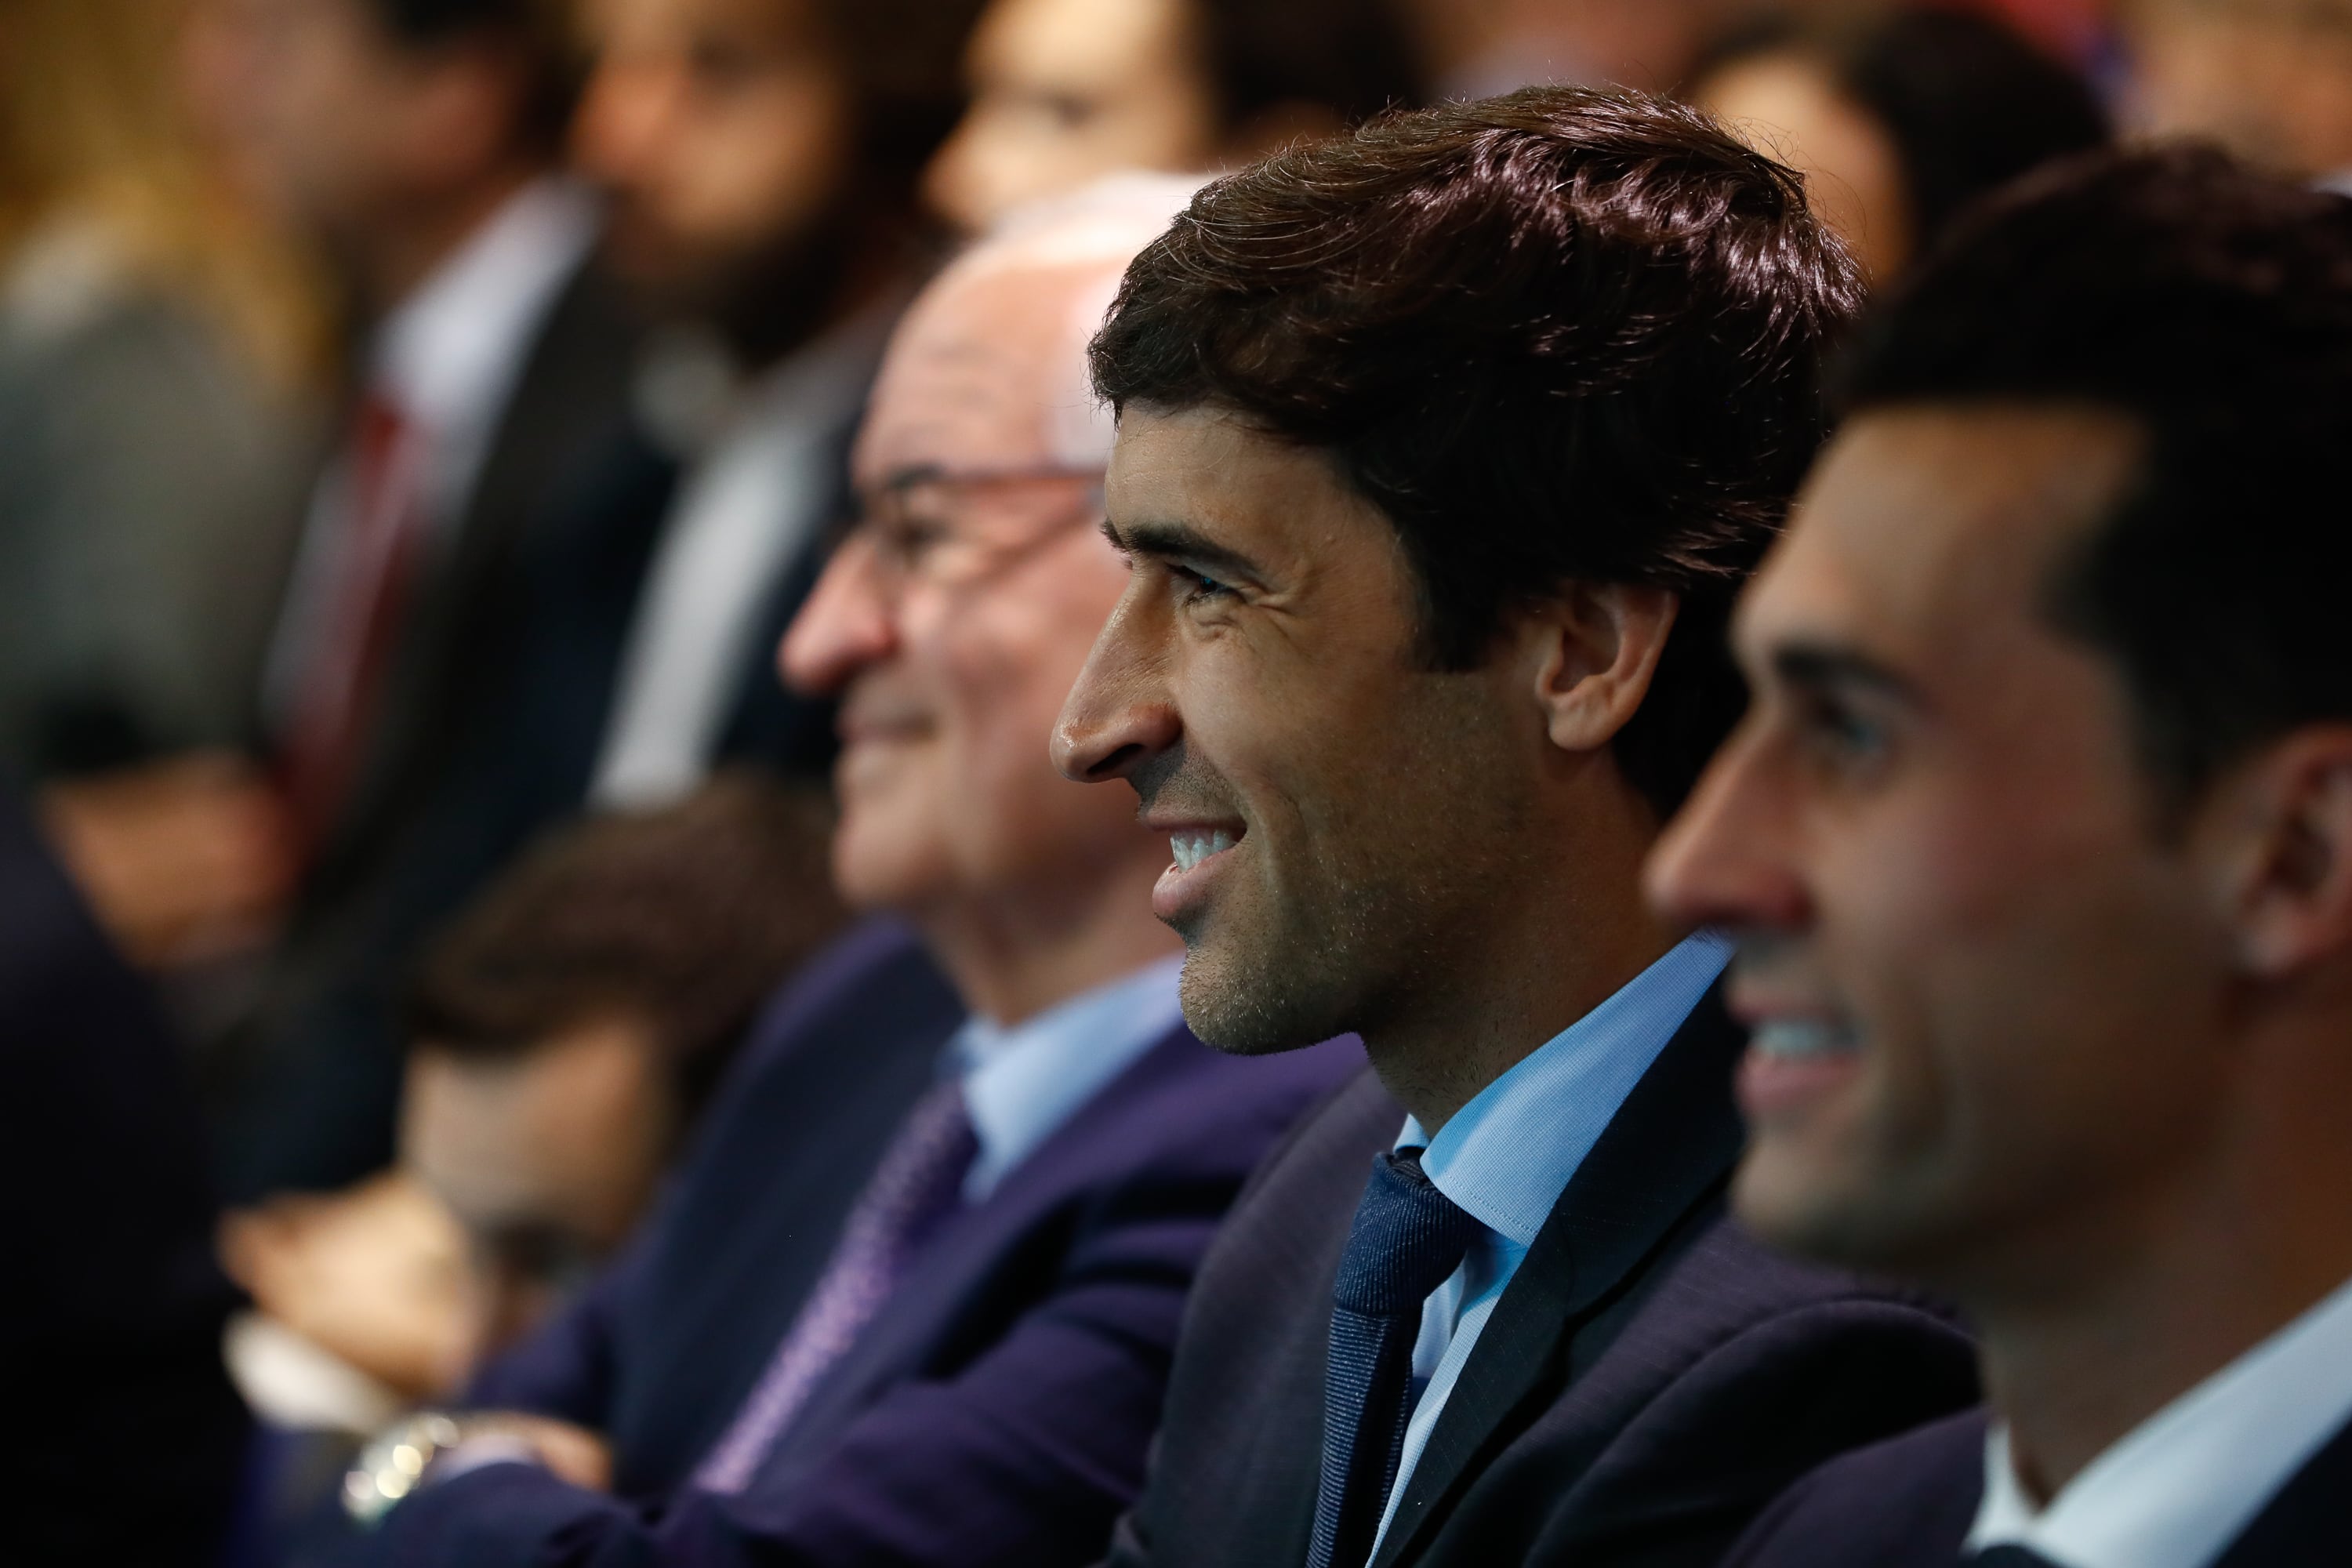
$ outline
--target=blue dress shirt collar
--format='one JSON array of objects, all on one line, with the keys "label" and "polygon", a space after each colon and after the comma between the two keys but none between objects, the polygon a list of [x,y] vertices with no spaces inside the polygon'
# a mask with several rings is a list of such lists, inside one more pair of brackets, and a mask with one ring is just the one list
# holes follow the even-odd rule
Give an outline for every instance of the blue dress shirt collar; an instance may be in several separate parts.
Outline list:
[{"label": "blue dress shirt collar", "polygon": [[1422,1166],[1439,1190],[1499,1236],[1522,1249],[1531,1245],[1568,1184],[1640,1079],[1726,967],[1732,949],[1727,937],[1704,930],[1686,938],[1598,1006],[1486,1086],[1432,1138],[1410,1117],[1397,1146],[1424,1145]]},{"label": "blue dress shirt collar", "polygon": [[1025,1157],[1055,1132],[1086,1101],[1181,1023],[1177,987],[1183,960],[1178,954],[1058,1004],[1018,1024],[1006,1026],[975,1015],[949,1042],[943,1069],[961,1074],[980,1150],[963,1190],[967,1202],[980,1202]]}]

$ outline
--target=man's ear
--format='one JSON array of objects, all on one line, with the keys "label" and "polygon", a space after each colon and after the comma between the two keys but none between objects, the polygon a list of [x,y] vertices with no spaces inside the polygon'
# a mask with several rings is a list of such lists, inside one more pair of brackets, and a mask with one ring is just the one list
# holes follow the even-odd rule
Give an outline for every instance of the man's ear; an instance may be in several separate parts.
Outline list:
[{"label": "man's ear", "polygon": [[1573,583],[1528,614],[1528,635],[1534,639],[1535,695],[1545,714],[1548,733],[1554,745],[1571,752],[1595,752],[1607,745],[1632,717],[1646,695],[1678,610],[1679,597],[1669,590],[1629,584]]},{"label": "man's ear", "polygon": [[2221,868],[2222,893],[2243,969],[2261,979],[2284,979],[2318,960],[2352,951],[2352,725],[2311,726],[2270,747],[2222,784],[2208,819],[2210,832],[2221,837],[2215,863]]}]

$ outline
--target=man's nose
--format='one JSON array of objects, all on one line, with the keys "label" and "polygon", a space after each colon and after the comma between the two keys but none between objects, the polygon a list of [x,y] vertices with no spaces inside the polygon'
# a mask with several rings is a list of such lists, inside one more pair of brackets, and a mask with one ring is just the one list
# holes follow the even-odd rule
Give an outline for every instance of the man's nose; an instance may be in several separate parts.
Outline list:
[{"label": "man's nose", "polygon": [[788,627],[778,652],[780,675],[788,687],[810,696],[826,696],[839,691],[857,671],[888,656],[897,645],[897,622],[875,576],[872,549],[854,535],[835,552],[812,593]]},{"label": "man's nose", "polygon": [[1649,856],[1644,875],[1645,891],[1654,908],[1664,918],[1685,927],[1716,926],[1748,930],[1790,930],[1805,924],[1811,914],[1804,881],[1787,855],[1786,814],[1752,745],[1744,734],[1736,734],[1711,764],[1689,800],[1668,826]]},{"label": "man's nose", "polygon": [[1066,700],[1051,739],[1054,764],[1066,777],[1079,782],[1102,782],[1130,775],[1139,766],[1177,745],[1182,732],[1181,715],[1158,672],[1164,667],[1146,645],[1148,634],[1127,602],[1122,602],[1102,630]]}]

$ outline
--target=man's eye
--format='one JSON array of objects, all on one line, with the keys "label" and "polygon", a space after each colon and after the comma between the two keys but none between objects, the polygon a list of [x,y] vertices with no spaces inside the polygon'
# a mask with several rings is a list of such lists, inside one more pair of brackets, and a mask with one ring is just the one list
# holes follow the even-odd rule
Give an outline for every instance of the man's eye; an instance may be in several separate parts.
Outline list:
[{"label": "man's eye", "polygon": [[1175,574],[1183,603],[1189,605],[1232,595],[1233,591],[1229,586],[1207,574],[1193,569],[1179,568]]},{"label": "man's eye", "polygon": [[1891,740],[1885,725],[1843,703],[1826,699],[1809,703],[1804,717],[1804,731],[1822,758],[1844,768],[1868,767],[1885,759]]}]

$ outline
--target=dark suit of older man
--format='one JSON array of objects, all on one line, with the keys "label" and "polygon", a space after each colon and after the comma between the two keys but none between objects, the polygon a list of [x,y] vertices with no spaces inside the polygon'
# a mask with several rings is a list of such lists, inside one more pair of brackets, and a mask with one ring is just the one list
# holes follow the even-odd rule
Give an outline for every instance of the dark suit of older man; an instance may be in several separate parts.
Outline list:
[{"label": "dark suit of older man", "polygon": [[[1020,1568],[1089,1562],[1139,1484],[1187,1289],[1223,1214],[1265,1149],[1362,1059],[1350,1043],[1260,1064],[1214,1054],[1179,1027],[1157,1038],[992,1189],[945,1222],[848,1352],[832,1364],[740,1489],[724,1494],[697,1483],[821,1278],[874,1163],[929,1087],[961,1009],[921,951],[899,927],[867,925],[820,959],[777,1001],[671,1203],[627,1258],[572,1311],[480,1380],[477,1402],[542,1413],[605,1430],[614,1441],[614,1494],[582,1490],[530,1465],[494,1464],[436,1485],[393,1511],[372,1543],[371,1561],[454,1568],[496,1564],[849,1563],[890,1563]],[[821,1118],[824,1138],[794,1138],[793,1129]]]}]

